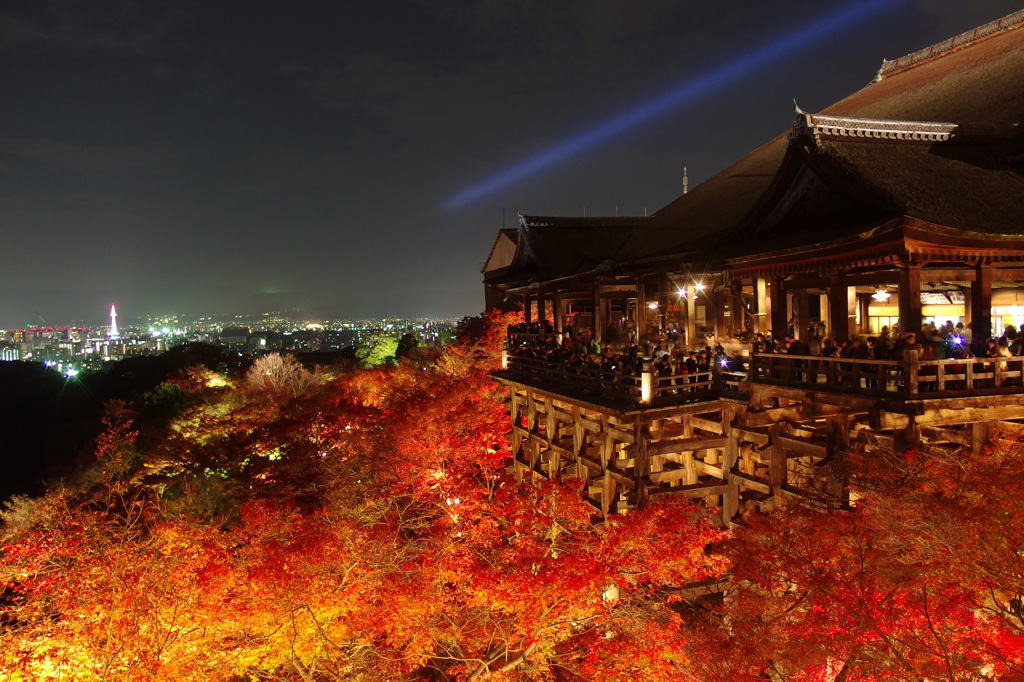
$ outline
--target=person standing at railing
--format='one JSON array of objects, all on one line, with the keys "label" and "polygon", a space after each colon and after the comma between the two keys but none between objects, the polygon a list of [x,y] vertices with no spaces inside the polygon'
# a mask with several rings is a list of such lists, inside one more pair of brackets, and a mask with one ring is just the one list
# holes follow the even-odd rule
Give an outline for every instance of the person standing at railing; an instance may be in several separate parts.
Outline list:
[{"label": "person standing at railing", "polygon": [[684,362],[689,379],[689,383],[694,384],[697,380],[696,374],[698,371],[697,352],[693,351],[689,351]]},{"label": "person standing at railing", "polygon": [[878,340],[878,344],[883,350],[887,352],[891,350],[893,345],[891,338],[890,330],[888,326],[882,326]]},{"label": "person standing at railing", "polygon": [[811,331],[808,336],[807,347],[808,345],[807,355],[826,355],[825,350],[831,343],[829,339],[820,339],[815,331]]},{"label": "person standing at railing", "polygon": [[700,351],[697,355],[697,373],[708,372],[711,370],[711,355],[706,351]]},{"label": "person standing at railing", "polygon": [[[880,343],[878,338],[870,335],[865,342],[866,352],[865,359],[880,360],[887,359],[887,353]],[[871,389],[877,389],[879,384],[877,378],[879,369],[878,365],[865,365],[864,371],[867,376],[865,380],[865,387]]]},{"label": "person standing at railing", "polygon": [[855,336],[850,341],[847,352],[847,357],[854,359],[869,359],[869,348],[861,337]]},{"label": "person standing at railing", "polygon": [[787,337],[786,342],[786,353],[790,355],[797,355],[806,356],[810,354],[810,349],[808,344],[792,337]]},{"label": "person standing at railing", "polygon": [[[1002,337],[998,339],[989,339],[986,356],[992,358],[999,358],[993,365],[993,369],[996,374],[1006,371],[1007,367],[1007,358],[1013,358],[1012,353],[1010,352],[1006,338]],[[1009,380],[1004,379],[1001,386],[1005,386],[1009,384]],[[1000,386],[997,382],[994,386]]]},{"label": "person standing at railing", "polygon": [[919,357],[923,349],[917,340],[917,333],[911,332],[904,335],[901,340],[894,345],[891,355],[892,359],[902,361],[905,357],[905,351],[915,351]]},{"label": "person standing at railing", "polygon": [[726,367],[727,371],[737,373],[745,373],[747,370],[745,361],[743,359],[739,350],[735,350],[730,358],[728,359]]}]

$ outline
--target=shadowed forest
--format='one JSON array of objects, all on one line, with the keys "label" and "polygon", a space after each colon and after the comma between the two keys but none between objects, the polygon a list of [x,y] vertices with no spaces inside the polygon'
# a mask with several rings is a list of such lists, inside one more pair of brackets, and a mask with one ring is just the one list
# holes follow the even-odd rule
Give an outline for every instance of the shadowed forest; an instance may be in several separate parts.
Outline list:
[{"label": "shadowed forest", "polygon": [[1024,679],[1024,455],[1015,432],[1005,431],[991,450],[947,456],[862,450],[848,458],[854,510],[827,513],[791,503],[729,531],[712,525],[707,510],[676,499],[599,522],[575,481],[517,480],[506,472],[509,422],[502,393],[486,374],[497,368],[509,318],[495,313],[463,321],[454,342],[442,350],[415,349],[380,367],[307,367],[290,356],[267,355],[248,366],[230,364],[213,349],[185,348],[71,384],[34,366],[12,363],[4,394],[4,466],[7,470],[0,556],[0,680],[275,680],[304,682],[421,680],[652,681],[975,681]]}]

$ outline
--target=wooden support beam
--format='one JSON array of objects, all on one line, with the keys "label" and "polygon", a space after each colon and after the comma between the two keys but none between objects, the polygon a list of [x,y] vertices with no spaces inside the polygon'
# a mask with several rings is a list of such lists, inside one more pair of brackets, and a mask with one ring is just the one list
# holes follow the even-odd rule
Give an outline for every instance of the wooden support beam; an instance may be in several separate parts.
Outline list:
[{"label": "wooden support beam", "polygon": [[609,514],[614,512],[615,498],[617,495],[616,481],[610,469],[605,469],[601,495],[601,512],[605,519]]},{"label": "wooden support beam", "polygon": [[736,473],[730,473],[728,477],[729,483],[741,487],[767,494],[771,494],[772,489],[769,483],[748,474]]},{"label": "wooden support beam", "polygon": [[659,456],[671,453],[679,453],[710,449],[721,449],[727,446],[728,439],[722,438],[707,439],[695,438],[680,438],[664,441],[659,441],[649,446],[649,452],[651,456]]},{"label": "wooden support beam", "polygon": [[806,441],[779,434],[777,441],[783,447],[798,456],[804,456],[825,457],[827,454],[827,448],[824,444]]},{"label": "wooden support beam", "polygon": [[635,488],[638,492],[637,505],[641,506],[647,502],[647,486],[641,483],[652,473],[652,459],[649,454],[650,432],[647,426],[637,423],[634,427],[634,437],[636,452],[633,465]]},{"label": "wooden support beam", "polygon": [[577,478],[584,479],[585,475],[583,459],[585,457],[587,444],[586,433],[583,427],[580,407],[573,405],[572,410],[573,448],[573,454],[576,463],[575,470],[575,474]]},{"label": "wooden support beam", "polygon": [[695,416],[690,416],[689,421],[691,428],[697,429],[711,433],[723,434],[723,429],[721,423]]},{"label": "wooden support beam", "polygon": [[724,484],[709,486],[700,484],[696,484],[691,486],[682,486],[667,488],[655,488],[650,491],[650,495],[679,495],[688,499],[693,499],[702,498],[720,495],[726,492],[728,485]]},{"label": "wooden support beam", "polygon": [[[919,426],[937,426],[1024,419],[1024,405],[1016,404],[1020,400],[1019,396],[1006,396],[1014,402],[1010,404],[996,405],[985,407],[983,398],[963,399],[961,408],[941,407],[925,408],[921,414],[915,415],[915,423]],[[909,415],[892,412],[880,412],[878,422],[870,427],[876,430],[883,431],[903,429],[909,425]]]},{"label": "wooden support beam", "polygon": [[777,490],[787,482],[788,468],[788,463],[785,448],[781,440],[780,427],[777,422],[769,428],[769,437],[771,444],[771,457],[769,465],[769,481],[774,491]]},{"label": "wooden support beam", "polygon": [[762,431],[756,431],[737,427],[735,431],[737,435],[742,441],[754,443],[760,445],[767,445],[770,441],[770,437],[769,433]]},{"label": "wooden support beam", "polygon": [[716,478],[724,480],[727,475],[719,466],[696,459],[694,461],[694,466],[698,474],[703,474],[712,476]]}]

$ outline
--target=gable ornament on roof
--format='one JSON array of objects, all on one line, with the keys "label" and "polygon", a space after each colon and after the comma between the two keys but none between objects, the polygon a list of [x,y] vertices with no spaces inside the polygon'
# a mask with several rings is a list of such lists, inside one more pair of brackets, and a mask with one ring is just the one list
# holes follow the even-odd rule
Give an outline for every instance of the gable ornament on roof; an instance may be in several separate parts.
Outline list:
[{"label": "gable ornament on roof", "polygon": [[794,104],[796,115],[790,139],[803,135],[813,137],[816,142],[830,138],[855,138],[904,141],[930,144],[950,140],[960,132],[960,126],[955,123],[856,118],[812,114],[804,111]]}]

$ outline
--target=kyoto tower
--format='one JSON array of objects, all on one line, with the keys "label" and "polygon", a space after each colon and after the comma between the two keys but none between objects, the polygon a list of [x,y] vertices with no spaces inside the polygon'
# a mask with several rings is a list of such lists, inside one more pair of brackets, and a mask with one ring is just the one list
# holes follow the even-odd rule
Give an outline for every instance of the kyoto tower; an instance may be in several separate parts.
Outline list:
[{"label": "kyoto tower", "polygon": [[110,327],[108,337],[114,339],[119,338],[119,332],[117,326],[116,319],[117,315],[115,305],[112,304],[110,308]]}]

